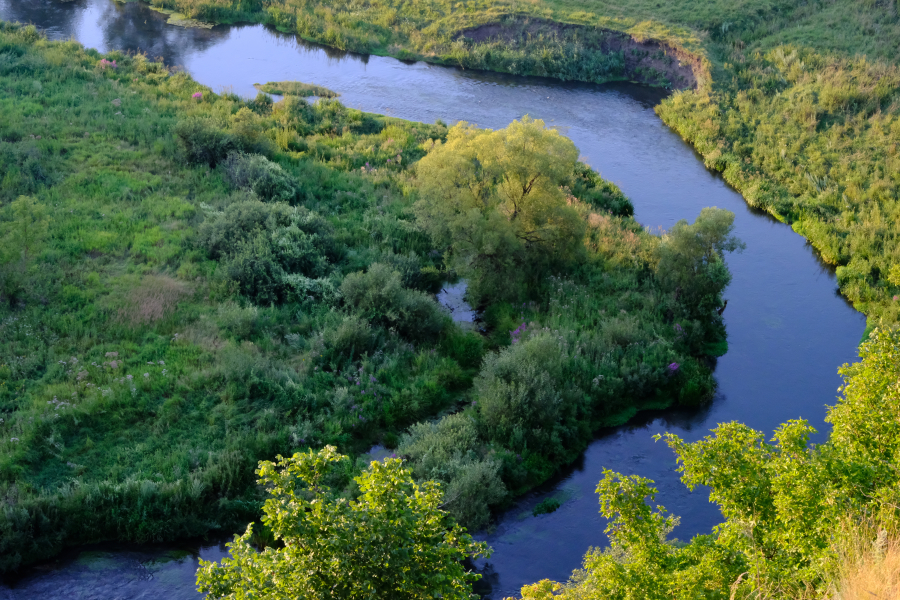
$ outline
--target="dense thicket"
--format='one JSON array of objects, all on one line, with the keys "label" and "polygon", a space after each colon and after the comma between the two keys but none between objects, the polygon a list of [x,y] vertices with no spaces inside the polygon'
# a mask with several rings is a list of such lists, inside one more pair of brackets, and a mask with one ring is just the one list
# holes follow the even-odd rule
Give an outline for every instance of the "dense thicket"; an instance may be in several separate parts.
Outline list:
[{"label": "dense thicket", "polygon": [[[652,237],[629,217],[628,200],[579,162],[572,146],[552,183],[567,185],[545,197],[579,226],[567,230],[572,251],[554,262],[523,261],[533,284],[485,306],[485,335],[456,326],[432,297],[455,273],[446,246],[411,209],[431,193],[414,165],[447,142],[447,127],[406,122],[357,112],[327,98],[312,104],[291,95],[275,104],[265,95],[251,101],[213,92],[140,56],[101,55],[71,42],[46,42],[31,28],[2,24],[0,45],[0,411],[0,570],[51,555],[67,544],[110,539],[149,541],[235,529],[259,516],[263,498],[252,473],[258,461],[328,444],[358,456],[378,442],[408,456],[416,475],[445,482],[450,513],[464,525],[478,528],[510,497],[542,481],[581,451],[596,426],[624,421],[642,407],[702,402],[714,389],[706,357],[724,351],[724,331],[716,311],[725,285],[719,252],[677,262],[719,274],[700,312],[658,275],[660,263],[690,250],[681,237],[699,227],[727,241],[732,221],[725,211],[705,212],[694,225],[682,224],[667,237]],[[544,125],[524,119],[508,132],[547,136]]]}]

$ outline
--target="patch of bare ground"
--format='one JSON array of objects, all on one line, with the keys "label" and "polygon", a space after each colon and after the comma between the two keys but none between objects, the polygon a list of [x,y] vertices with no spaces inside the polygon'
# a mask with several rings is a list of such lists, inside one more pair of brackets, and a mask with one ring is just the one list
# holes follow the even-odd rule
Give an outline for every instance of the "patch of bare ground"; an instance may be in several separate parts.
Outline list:
[{"label": "patch of bare ground", "polygon": [[471,43],[497,43],[516,44],[540,38],[563,42],[576,40],[589,48],[598,49],[605,54],[621,53],[624,60],[622,79],[650,85],[662,85],[676,90],[696,89],[703,67],[699,58],[689,53],[655,40],[638,40],[628,34],[603,28],[553,22],[541,19],[517,18],[499,22],[486,24],[461,30],[454,35],[454,40],[463,39]]},{"label": "patch of bare ground", "polygon": [[178,302],[192,293],[191,287],[186,283],[164,275],[149,275],[142,278],[139,284],[128,292],[125,298],[124,306],[119,309],[117,317],[120,321],[133,325],[149,324],[158,321],[172,313],[176,309]]}]

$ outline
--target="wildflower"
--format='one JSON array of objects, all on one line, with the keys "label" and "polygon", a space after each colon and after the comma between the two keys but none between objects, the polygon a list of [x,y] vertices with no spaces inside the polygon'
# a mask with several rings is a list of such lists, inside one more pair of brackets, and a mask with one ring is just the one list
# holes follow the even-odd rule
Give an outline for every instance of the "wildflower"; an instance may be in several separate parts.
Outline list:
[{"label": "wildflower", "polygon": [[375,377],[374,376],[370,376],[370,381],[373,383],[377,383],[377,381]]},{"label": "wildflower", "polygon": [[126,379],[129,381],[133,380],[133,375],[130,374],[126,376]]},{"label": "wildflower", "polygon": [[109,61],[104,58],[100,60],[99,67],[102,69],[117,69],[117,64],[115,60]]},{"label": "wildflower", "polygon": [[165,366],[165,365],[164,361],[160,360],[159,362],[158,360],[158,364],[164,366]]},{"label": "wildflower", "polygon": [[680,324],[677,324],[677,322],[674,326],[674,330],[678,333],[680,334],[683,333],[683,329]]},{"label": "wildflower", "polygon": [[894,295],[893,298],[894,301],[897,301],[900,296],[896,295]]},{"label": "wildflower", "polygon": [[679,368],[680,367],[679,363],[675,362],[674,362],[670,364],[667,367],[671,374],[672,373],[676,372]]},{"label": "wildflower", "polygon": [[112,361],[110,361],[109,366],[114,369],[118,368],[119,364],[118,361],[114,360]]},{"label": "wildflower", "polygon": [[192,95],[192,98],[198,99],[202,99],[203,95],[203,93],[201,92],[197,92]]},{"label": "wildflower", "polygon": [[149,378],[149,373],[144,373],[143,376],[145,378]]},{"label": "wildflower", "polygon": [[14,442],[19,442],[19,438],[14,437],[9,441]]}]

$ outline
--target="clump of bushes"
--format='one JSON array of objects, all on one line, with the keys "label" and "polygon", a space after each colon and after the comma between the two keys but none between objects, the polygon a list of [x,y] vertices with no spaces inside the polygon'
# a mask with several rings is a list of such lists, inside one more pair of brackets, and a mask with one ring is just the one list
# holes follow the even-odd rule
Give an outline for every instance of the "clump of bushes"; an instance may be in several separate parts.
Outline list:
[{"label": "clump of bushes", "polygon": [[299,186],[296,180],[288,174],[277,164],[258,154],[245,154],[241,152],[231,152],[220,165],[226,182],[235,189],[252,191],[259,198],[264,201],[280,201],[289,203],[295,200],[299,193]]},{"label": "clump of bushes", "polygon": [[444,418],[436,422],[416,424],[401,438],[397,448],[397,453],[411,460],[416,478],[437,480],[444,483],[444,501],[448,511],[460,522],[471,528],[481,528],[489,522],[491,508],[499,505],[507,498],[507,491],[500,474],[501,463],[486,450],[479,438],[477,425],[470,414],[459,413]]},{"label": "clump of bushes", "polygon": [[387,265],[380,263],[373,263],[367,271],[355,273],[346,276],[341,285],[341,293],[344,301],[350,309],[362,315],[370,322],[396,331],[410,340],[431,340],[445,328],[448,318],[434,300],[424,293],[404,287],[399,273]]}]

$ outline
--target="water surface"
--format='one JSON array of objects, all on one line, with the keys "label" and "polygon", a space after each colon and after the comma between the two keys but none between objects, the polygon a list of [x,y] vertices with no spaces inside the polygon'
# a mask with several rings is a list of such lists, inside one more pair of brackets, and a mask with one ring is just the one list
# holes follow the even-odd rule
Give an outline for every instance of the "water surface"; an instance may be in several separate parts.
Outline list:
[{"label": "water surface", "polygon": [[[690,494],[678,480],[674,456],[665,445],[653,442],[652,434],[669,431],[695,441],[720,422],[741,421],[770,434],[782,421],[804,417],[823,432],[826,405],[835,403],[838,365],[856,359],[856,347],[864,328],[864,318],[839,297],[833,271],[820,261],[811,247],[788,227],[752,209],[714,173],[707,170],[692,149],[658,119],[652,109],[664,92],[627,84],[599,86],[493,74],[345,53],[311,45],[261,26],[217,26],[210,30],[184,29],[165,24],[166,18],[137,3],[120,5],[108,0],[0,0],[0,18],[35,23],[55,39],[75,38],[90,47],[143,52],[184,68],[196,79],[216,91],[228,89],[242,95],[254,96],[253,82],[297,80],[318,84],[339,92],[345,105],[415,121],[467,121],[497,129],[526,114],[553,124],[574,140],[585,160],[607,178],[617,183],[634,202],[637,219],[648,228],[667,228],[680,219],[693,220],[704,206],[716,206],[736,212],[736,234],[748,244],[746,252],[727,258],[734,277],[724,315],[729,337],[729,352],[717,362],[718,395],[708,407],[691,411],[674,410],[644,415],[628,426],[601,432],[580,460],[548,486],[526,497],[498,520],[496,530],[482,535],[496,550],[485,568],[488,596],[498,598],[517,593],[520,586],[546,577],[564,581],[589,547],[607,544],[594,490],[604,467],[654,478],[660,491],[657,501],[683,518],[674,535],[684,538],[708,531],[721,517],[702,490]],[[84,583],[91,575],[67,559],[32,570],[4,592],[11,598],[76,598],[68,592],[67,577]],[[163,587],[153,577],[136,587],[124,587],[120,596],[102,594],[95,597],[148,598],[195,597],[191,568],[175,567]],[[549,494],[564,500],[561,508],[550,515],[531,517],[531,508]],[[141,549],[131,549],[138,557],[109,551],[104,560],[139,560]],[[108,584],[109,571],[95,570],[98,588]]]}]

